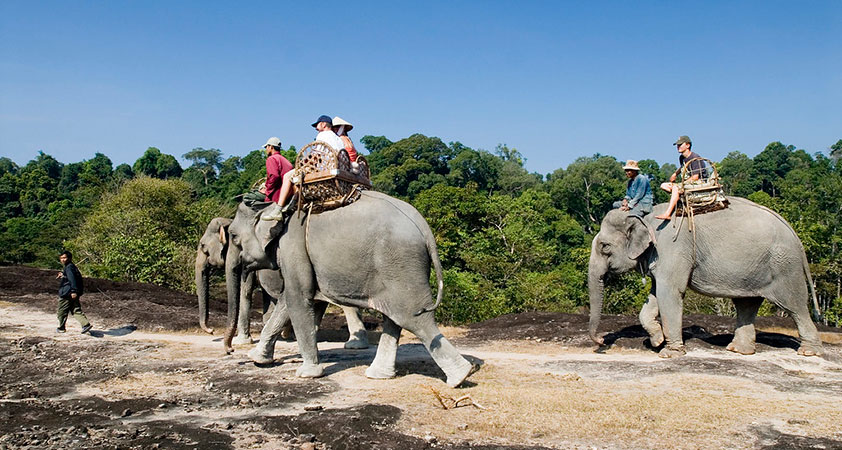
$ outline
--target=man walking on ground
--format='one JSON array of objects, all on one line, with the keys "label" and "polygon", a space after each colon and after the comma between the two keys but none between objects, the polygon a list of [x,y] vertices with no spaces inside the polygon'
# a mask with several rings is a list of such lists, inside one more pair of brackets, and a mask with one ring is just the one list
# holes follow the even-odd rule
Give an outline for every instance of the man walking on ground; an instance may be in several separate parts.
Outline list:
[{"label": "man walking on ground", "polygon": [[663,214],[654,217],[657,219],[664,220],[670,220],[673,212],[677,204],[681,188],[681,184],[675,183],[676,178],[681,172],[685,164],[689,161],[688,171],[690,176],[686,182],[693,183],[697,183],[702,178],[706,178],[707,175],[704,163],[699,155],[691,151],[692,143],[688,136],[680,136],[678,140],[674,143],[679,153],[679,166],[675,173],[672,174],[668,182],[661,184],[661,188],[666,191],[671,193],[671,196],[668,208]]},{"label": "man walking on ground", "polygon": [[72,314],[82,327],[81,333],[88,333],[92,327],[88,319],[81,309],[80,298],[84,293],[84,284],[82,276],[78,269],[72,261],[72,253],[68,251],[64,251],[59,258],[64,267],[63,271],[56,276],[60,279],[58,311],[57,310],[58,323],[57,332],[62,333],[66,331],[65,326],[68,315]]}]

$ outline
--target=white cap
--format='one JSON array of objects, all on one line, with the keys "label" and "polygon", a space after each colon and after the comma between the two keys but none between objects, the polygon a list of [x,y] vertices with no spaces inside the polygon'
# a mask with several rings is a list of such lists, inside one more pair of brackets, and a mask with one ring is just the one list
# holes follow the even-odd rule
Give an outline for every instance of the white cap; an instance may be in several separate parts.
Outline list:
[{"label": "white cap", "polygon": [[279,138],[277,137],[270,137],[264,145],[263,148],[264,148],[269,145],[276,147],[280,147],[281,146],[281,142]]}]

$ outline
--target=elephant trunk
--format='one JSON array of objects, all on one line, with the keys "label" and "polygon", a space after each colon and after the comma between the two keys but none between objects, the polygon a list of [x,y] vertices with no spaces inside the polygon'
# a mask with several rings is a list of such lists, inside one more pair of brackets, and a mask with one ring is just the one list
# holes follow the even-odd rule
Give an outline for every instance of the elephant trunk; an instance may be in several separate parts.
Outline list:
[{"label": "elephant trunk", "polygon": [[197,253],[195,265],[195,279],[199,310],[199,324],[201,329],[209,334],[213,334],[213,329],[208,327],[209,310],[208,307],[209,300],[208,296],[209,286],[209,273],[208,258],[206,254],[199,250]]},{"label": "elephant trunk", "polygon": [[225,271],[226,275],[226,286],[228,301],[228,306],[226,330],[223,342],[226,353],[229,354],[233,353],[232,341],[237,329],[239,309],[241,278],[242,269],[239,255],[231,251],[234,247],[230,247],[226,261]]},{"label": "elephant trunk", "polygon": [[594,254],[592,249],[589,266],[589,279],[588,286],[589,290],[590,306],[589,334],[591,339],[598,345],[604,345],[604,339],[597,336],[597,331],[602,311],[604,292],[604,288],[605,264],[598,260],[599,255]]}]

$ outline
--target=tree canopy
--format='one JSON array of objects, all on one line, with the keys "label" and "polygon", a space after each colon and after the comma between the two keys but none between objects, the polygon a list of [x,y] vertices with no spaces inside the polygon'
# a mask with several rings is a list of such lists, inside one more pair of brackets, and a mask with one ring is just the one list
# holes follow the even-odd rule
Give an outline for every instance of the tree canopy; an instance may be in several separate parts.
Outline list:
[{"label": "tree canopy", "polygon": [[[363,136],[375,189],[409,201],[421,212],[434,232],[445,273],[446,299],[437,314],[441,321],[464,323],[527,310],[576,311],[587,304],[587,266],[592,238],[598,231],[601,219],[624,194],[626,183],[621,161],[610,155],[583,156],[545,176],[525,170],[525,158],[516,148],[501,144],[489,151],[418,134],[394,141],[382,136]],[[207,222],[216,215],[232,215],[238,198],[265,176],[265,156],[259,148],[226,158],[220,149],[196,147],[181,154],[191,164],[184,170],[175,157],[151,146],[133,163],[116,166],[101,152],[89,160],[63,163],[42,152],[21,168],[8,158],[0,158],[0,261],[56,268],[59,251],[72,248],[85,274],[121,280],[150,282],[187,290],[192,289],[192,261],[196,244]],[[810,154],[794,146],[772,141],[753,158],[734,151],[717,164],[727,194],[745,197],[776,210],[792,224],[805,246],[826,321],[838,324],[842,318],[842,139],[828,146],[828,153]],[[605,303],[606,312],[635,313],[646,298],[647,288],[634,273],[608,282]],[[649,176],[657,202],[668,199],[658,186],[677,169],[674,163],[640,160],[641,171]],[[699,312],[722,312],[721,303],[697,302],[694,297],[685,306]],[[281,153],[293,163],[297,151],[291,146]]]}]

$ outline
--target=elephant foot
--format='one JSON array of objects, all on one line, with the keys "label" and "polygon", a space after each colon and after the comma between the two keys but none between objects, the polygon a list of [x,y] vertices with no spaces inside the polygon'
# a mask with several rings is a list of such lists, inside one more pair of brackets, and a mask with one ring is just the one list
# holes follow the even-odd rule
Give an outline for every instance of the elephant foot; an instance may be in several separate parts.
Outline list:
[{"label": "elephant foot", "polygon": [[667,345],[669,346],[663,348],[657,355],[661,358],[667,358],[680,357],[686,355],[686,350],[683,345],[675,346],[671,346]]},{"label": "elephant foot", "polygon": [[214,329],[206,326],[201,326],[201,329],[205,332],[212,335],[214,333]]},{"label": "elephant foot", "polygon": [[650,346],[653,348],[657,348],[661,346],[664,342],[665,339],[663,333],[659,332],[654,336],[650,336],[649,338]]},{"label": "elephant foot", "polygon": [[390,368],[384,368],[372,365],[367,368],[365,372],[365,377],[372,379],[390,379],[395,377],[396,373],[394,367]]},{"label": "elephant foot", "polygon": [[364,331],[356,335],[352,335],[349,339],[344,345],[344,349],[365,349],[369,347],[369,343]]},{"label": "elephant foot", "polygon": [[815,345],[817,344],[808,344],[802,343],[798,350],[798,355],[805,356],[819,356],[823,354],[823,349],[821,344]]},{"label": "elephant foot", "polygon": [[755,353],[756,349],[754,343],[738,343],[732,340],[726,347],[727,350],[737,353],[745,355],[751,355]]},{"label": "elephant foot", "polygon": [[301,367],[296,370],[296,376],[303,378],[317,378],[323,376],[323,370],[321,366],[317,364],[304,363]]},{"label": "elephant foot", "polygon": [[265,352],[258,345],[248,352],[248,356],[254,363],[259,364],[271,364],[274,362],[274,358],[271,356],[267,356]]},{"label": "elephant foot", "polygon": [[446,384],[452,388],[456,388],[466,380],[469,375],[479,370],[479,365],[475,365],[463,359],[463,362],[454,370],[448,371]]},{"label": "elephant foot", "polygon": [[233,344],[240,345],[245,345],[251,344],[254,342],[253,341],[249,335],[239,335],[232,340]]}]

